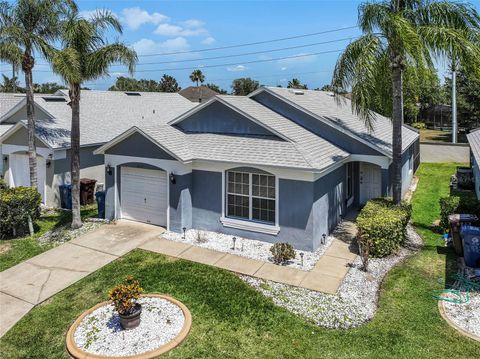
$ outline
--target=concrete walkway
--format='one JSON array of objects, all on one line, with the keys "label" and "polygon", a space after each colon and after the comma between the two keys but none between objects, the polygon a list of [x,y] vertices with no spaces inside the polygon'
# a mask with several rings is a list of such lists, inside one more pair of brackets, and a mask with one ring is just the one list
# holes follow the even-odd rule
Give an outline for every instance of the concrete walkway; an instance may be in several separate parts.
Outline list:
[{"label": "concrete walkway", "polygon": [[279,266],[274,264],[167,240],[161,238],[164,228],[128,221],[118,221],[117,224],[104,225],[98,229],[30,259],[0,273],[0,337],[36,305],[42,302],[86,276],[134,249],[138,248],[217,267],[239,273],[277,282],[327,293],[335,293],[349,269],[349,265],[357,256],[350,248],[350,242],[354,235],[355,225],[347,220],[340,224],[335,234],[336,238],[311,271],[305,271],[293,268]]}]

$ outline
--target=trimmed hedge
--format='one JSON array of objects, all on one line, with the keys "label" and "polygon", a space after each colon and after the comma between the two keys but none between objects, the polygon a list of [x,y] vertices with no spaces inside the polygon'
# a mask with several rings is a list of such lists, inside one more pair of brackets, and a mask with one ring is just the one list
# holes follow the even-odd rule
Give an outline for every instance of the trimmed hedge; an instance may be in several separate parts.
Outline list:
[{"label": "trimmed hedge", "polygon": [[457,192],[452,195],[447,197],[440,198],[439,202],[440,206],[440,225],[445,231],[449,230],[448,216],[455,213],[462,214],[476,214],[480,219],[480,202],[476,198],[474,192]]},{"label": "trimmed hedge", "polygon": [[399,205],[395,205],[391,199],[387,198],[379,198],[368,201],[361,211],[357,218],[357,224],[362,241],[369,244],[369,256],[380,258],[387,256],[397,251],[406,237],[406,227],[410,219],[411,213],[411,206],[403,202]]},{"label": "trimmed hedge", "polygon": [[0,239],[12,238],[24,235],[28,233],[28,218],[31,218],[33,223],[39,218],[40,214],[41,195],[37,190],[27,187],[17,187],[13,188],[0,189]]}]

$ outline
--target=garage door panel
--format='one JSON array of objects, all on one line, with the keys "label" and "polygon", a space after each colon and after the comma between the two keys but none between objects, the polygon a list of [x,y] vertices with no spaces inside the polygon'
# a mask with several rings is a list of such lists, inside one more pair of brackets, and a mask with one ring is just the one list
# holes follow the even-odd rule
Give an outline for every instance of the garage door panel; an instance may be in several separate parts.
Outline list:
[{"label": "garage door panel", "polygon": [[168,185],[166,171],[126,167],[123,167],[121,173],[121,206],[122,218],[134,220],[142,222],[166,226],[167,218],[167,208],[168,204],[167,197],[167,191]]}]

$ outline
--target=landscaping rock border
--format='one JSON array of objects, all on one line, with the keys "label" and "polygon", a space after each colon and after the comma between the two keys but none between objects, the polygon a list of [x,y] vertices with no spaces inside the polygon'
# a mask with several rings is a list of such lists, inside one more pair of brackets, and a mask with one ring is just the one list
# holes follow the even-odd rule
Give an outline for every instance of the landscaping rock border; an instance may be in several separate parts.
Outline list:
[{"label": "landscaping rock border", "polygon": [[144,297],[162,298],[178,306],[182,310],[184,317],[184,323],[182,329],[174,339],[167,343],[153,350],[135,355],[125,356],[105,356],[88,353],[77,346],[74,336],[77,329],[84,319],[87,316],[99,308],[111,303],[107,301],[98,304],[86,311],[76,319],[69,329],[66,336],[66,348],[68,352],[73,358],[80,359],[148,359],[155,358],[170,351],[182,343],[186,338],[190,331],[192,323],[192,317],[190,312],[186,306],[181,302],[170,296],[162,294],[146,294],[141,296]]},{"label": "landscaping rock border", "polygon": [[[445,306],[445,302],[439,299],[438,304],[438,308],[441,316],[448,324],[459,332],[463,335],[472,339],[480,342],[480,336],[477,335],[469,331],[468,328],[465,328],[461,326],[461,321],[457,320],[452,320],[449,316],[448,310]],[[476,311],[472,310],[472,315],[475,315],[475,312]],[[479,311],[476,314],[480,315]],[[462,305],[460,304],[454,304],[457,305]]]}]

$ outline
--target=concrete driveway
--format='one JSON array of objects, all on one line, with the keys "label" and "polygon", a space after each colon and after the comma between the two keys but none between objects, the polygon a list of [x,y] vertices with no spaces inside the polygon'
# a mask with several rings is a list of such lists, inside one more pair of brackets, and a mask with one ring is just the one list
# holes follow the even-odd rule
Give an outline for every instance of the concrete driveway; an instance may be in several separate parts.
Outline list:
[{"label": "concrete driveway", "polygon": [[138,247],[150,239],[160,236],[164,232],[164,228],[128,221],[119,221],[115,224],[105,225],[96,230],[21,263],[0,273],[0,337],[7,331],[35,305],[42,302],[86,276],[121,256]]}]

